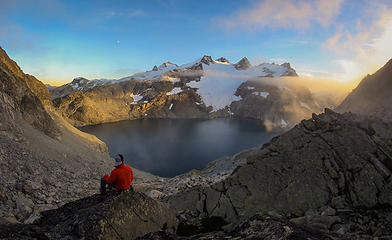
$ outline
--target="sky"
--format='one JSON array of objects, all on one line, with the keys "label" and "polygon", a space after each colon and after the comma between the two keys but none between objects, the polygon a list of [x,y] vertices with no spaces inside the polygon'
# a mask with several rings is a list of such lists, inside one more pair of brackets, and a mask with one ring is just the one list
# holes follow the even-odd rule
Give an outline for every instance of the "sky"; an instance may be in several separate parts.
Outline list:
[{"label": "sky", "polygon": [[217,58],[224,57],[234,63],[246,56],[254,65],[264,62],[273,62],[277,63],[290,62],[300,75],[305,77],[357,82],[366,74],[370,74],[387,62],[392,56],[392,0],[386,0],[189,0],[102,1],[94,0],[0,0],[0,46],[20,65],[24,72],[34,75],[43,82],[58,85],[71,81],[76,77],[82,76],[90,79],[101,78],[116,79],[151,69],[155,65],[168,61],[179,64],[190,62],[207,55]]}]

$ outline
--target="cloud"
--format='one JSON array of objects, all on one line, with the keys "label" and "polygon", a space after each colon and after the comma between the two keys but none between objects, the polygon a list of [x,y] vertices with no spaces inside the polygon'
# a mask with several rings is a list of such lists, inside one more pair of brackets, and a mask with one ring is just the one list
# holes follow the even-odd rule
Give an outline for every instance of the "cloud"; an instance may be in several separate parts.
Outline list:
[{"label": "cloud", "polygon": [[356,28],[341,28],[332,36],[324,42],[323,47],[324,49],[333,53],[337,56],[334,62],[340,69],[340,71],[337,75],[338,78],[345,80],[360,79],[363,75],[372,73],[388,61],[392,56],[392,49],[391,45],[392,35],[392,8],[388,8],[387,6],[380,6],[373,14],[375,18],[367,24],[364,24],[365,21],[357,20],[356,24]]},{"label": "cloud", "polygon": [[230,17],[224,17],[217,19],[218,24],[228,29],[240,28],[244,28],[252,31],[265,28],[279,28],[303,30],[308,28],[316,24],[323,26],[327,26],[331,24],[340,11],[340,8],[343,0],[299,0],[295,1],[291,0],[262,0],[264,1],[259,1],[251,8],[240,10]]},{"label": "cloud", "polygon": [[146,14],[143,10],[137,9],[129,9],[131,10],[122,11],[118,11],[114,10],[108,11],[104,13],[104,16],[109,19],[116,18],[132,18],[141,16],[145,16]]}]

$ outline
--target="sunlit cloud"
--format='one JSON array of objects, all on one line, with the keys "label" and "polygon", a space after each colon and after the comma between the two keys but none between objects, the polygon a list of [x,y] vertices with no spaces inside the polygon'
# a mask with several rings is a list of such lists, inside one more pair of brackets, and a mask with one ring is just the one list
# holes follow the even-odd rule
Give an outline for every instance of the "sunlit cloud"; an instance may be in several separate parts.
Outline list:
[{"label": "sunlit cloud", "polygon": [[323,0],[301,0],[297,1],[287,0],[264,0],[258,2],[250,8],[240,10],[230,17],[224,17],[217,19],[218,24],[228,29],[239,28],[244,28],[252,31],[265,28],[278,28],[303,30],[308,28],[315,24],[318,24],[322,26],[327,26],[331,24],[340,11],[340,8],[343,0],[331,0],[327,1]]},{"label": "sunlit cloud", "polygon": [[376,13],[377,18],[368,24],[362,24],[360,20],[357,20],[356,29],[341,28],[337,33],[326,40],[323,46],[326,50],[331,51],[337,55],[337,59],[333,62],[340,67],[340,72],[336,74],[337,78],[347,81],[347,80],[360,79],[363,75],[372,73],[388,61],[392,56],[392,8],[384,6]]}]

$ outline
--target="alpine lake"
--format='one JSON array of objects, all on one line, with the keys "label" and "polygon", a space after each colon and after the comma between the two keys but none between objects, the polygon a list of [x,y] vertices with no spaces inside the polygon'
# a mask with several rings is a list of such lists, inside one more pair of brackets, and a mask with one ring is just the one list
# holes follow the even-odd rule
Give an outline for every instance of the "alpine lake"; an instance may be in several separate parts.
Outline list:
[{"label": "alpine lake", "polygon": [[200,119],[146,119],[144,120],[131,120],[81,127],[80,130],[94,135],[107,144],[111,157],[119,153],[123,154],[127,164],[138,169],[163,177],[172,177],[186,172],[193,169],[202,169],[210,162],[224,156],[229,156],[248,148],[257,147],[267,142],[273,137],[279,134],[276,132],[268,132],[262,122],[250,119],[214,119],[210,120]]}]

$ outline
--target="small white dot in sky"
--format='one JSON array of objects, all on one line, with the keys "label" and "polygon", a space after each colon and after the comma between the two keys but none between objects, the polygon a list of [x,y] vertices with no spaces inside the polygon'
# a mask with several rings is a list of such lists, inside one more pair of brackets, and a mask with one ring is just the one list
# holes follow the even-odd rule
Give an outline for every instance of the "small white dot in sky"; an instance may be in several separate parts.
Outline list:
[{"label": "small white dot in sky", "polygon": [[120,40],[115,41],[117,42],[118,45],[120,42]]}]

